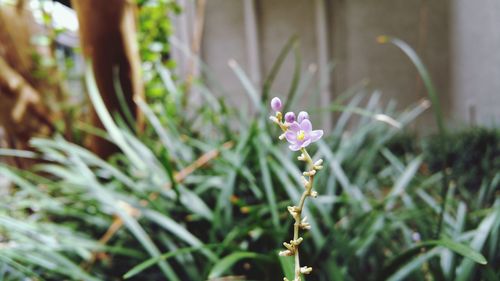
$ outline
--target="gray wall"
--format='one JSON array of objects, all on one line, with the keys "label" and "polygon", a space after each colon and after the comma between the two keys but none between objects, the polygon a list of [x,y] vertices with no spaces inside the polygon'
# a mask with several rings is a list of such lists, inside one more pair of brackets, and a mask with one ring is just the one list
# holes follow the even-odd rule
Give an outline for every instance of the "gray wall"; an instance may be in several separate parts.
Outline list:
[{"label": "gray wall", "polygon": [[452,89],[453,97],[451,105],[452,117],[456,123],[482,124],[499,127],[500,123],[500,1],[494,0],[471,1],[467,0],[454,0],[452,26],[452,80]]},{"label": "gray wall", "polygon": [[[294,33],[300,37],[300,49],[302,56],[302,72],[306,73],[313,68],[318,70],[314,76],[315,86],[308,87],[306,96],[302,101],[303,106],[319,107],[361,81],[369,81],[369,88],[382,90],[383,104],[395,99],[400,110],[428,97],[413,65],[403,53],[392,45],[381,45],[376,42],[376,36],[384,34],[398,37],[409,43],[418,53],[428,68],[438,91],[445,116],[451,125],[472,122],[491,124],[499,121],[500,89],[500,68],[500,2],[493,0],[486,1],[450,0],[435,1],[427,0],[248,0],[207,0],[201,55],[211,72],[211,88],[229,97],[236,104],[248,103],[244,89],[227,63],[233,58],[246,70],[258,89],[284,44]],[[273,91],[277,95],[283,96],[288,92],[294,64],[293,57],[289,56],[284,63],[284,70],[277,78]],[[413,126],[422,132],[435,129],[431,108]],[[337,63],[334,73],[327,72],[327,64],[330,60]],[[331,116],[323,114],[322,119],[326,124]]]},{"label": "gray wall", "polygon": [[[381,90],[385,101],[396,100],[400,109],[405,108],[427,97],[425,90],[418,76],[414,66],[402,52],[392,45],[380,44],[376,43],[376,37],[383,34],[400,38],[406,42],[415,49],[426,65],[431,73],[441,98],[441,102],[446,111],[449,98],[449,62],[448,51],[449,47],[448,28],[448,1],[433,1],[411,0],[402,1],[390,0],[369,1],[365,0],[339,0],[333,2],[331,22],[333,36],[332,43],[333,57],[339,60],[339,66],[334,75],[334,93],[338,93],[347,88],[365,79],[370,80],[370,87]],[[434,125],[431,109],[414,123],[420,127],[430,128]]]}]

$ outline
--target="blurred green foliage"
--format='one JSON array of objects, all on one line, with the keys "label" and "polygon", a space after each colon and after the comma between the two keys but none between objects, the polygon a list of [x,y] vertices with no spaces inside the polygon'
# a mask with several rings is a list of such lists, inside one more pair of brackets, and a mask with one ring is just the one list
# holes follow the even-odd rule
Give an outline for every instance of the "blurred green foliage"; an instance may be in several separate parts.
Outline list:
[{"label": "blurred green foliage", "polygon": [[[455,181],[457,185],[473,192],[477,192],[484,182],[488,183],[492,181],[500,169],[500,130],[477,127],[473,127],[450,133],[443,138],[435,137],[428,138],[424,145],[424,151],[426,159],[432,172],[438,171],[446,161],[449,165],[451,179]],[[447,153],[441,153],[441,149],[444,141],[449,147]],[[498,189],[497,185],[494,189]]]},{"label": "blurred green foliage", "polygon": [[159,73],[156,68],[157,63],[170,68],[175,67],[175,63],[170,57],[171,47],[169,41],[170,36],[173,34],[173,29],[170,14],[174,15],[180,13],[180,8],[175,1],[167,0],[137,0],[138,10],[138,34],[139,50],[140,56],[143,62],[143,74],[145,82],[146,97],[152,100],[156,100],[166,98],[166,92]]}]

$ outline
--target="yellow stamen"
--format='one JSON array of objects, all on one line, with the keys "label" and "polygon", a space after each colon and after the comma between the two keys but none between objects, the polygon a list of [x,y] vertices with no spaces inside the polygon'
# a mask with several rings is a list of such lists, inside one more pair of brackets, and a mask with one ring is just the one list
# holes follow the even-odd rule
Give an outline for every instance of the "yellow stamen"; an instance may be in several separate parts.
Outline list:
[{"label": "yellow stamen", "polygon": [[302,130],[300,130],[297,134],[297,140],[301,141],[304,140],[305,136],[305,132]]}]

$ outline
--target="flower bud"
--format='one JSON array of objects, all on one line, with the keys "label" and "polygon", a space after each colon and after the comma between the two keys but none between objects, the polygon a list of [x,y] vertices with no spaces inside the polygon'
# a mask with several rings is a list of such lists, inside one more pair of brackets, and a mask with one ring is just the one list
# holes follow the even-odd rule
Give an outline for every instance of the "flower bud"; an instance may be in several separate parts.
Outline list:
[{"label": "flower bud", "polygon": [[280,99],[278,97],[274,97],[271,101],[271,108],[275,111],[280,111],[282,107],[282,103]]},{"label": "flower bud", "polygon": [[292,251],[288,250],[283,250],[285,251],[280,251],[279,254],[279,256],[292,256],[294,253]]},{"label": "flower bud", "polygon": [[303,274],[310,274],[312,272],[312,268],[310,267],[305,266],[300,268],[300,272]]},{"label": "flower bud", "polygon": [[290,243],[284,242],[283,244],[289,251],[293,252],[295,249],[295,245],[294,245]]},{"label": "flower bud", "polygon": [[319,165],[320,166],[315,165],[315,166],[312,167],[316,170],[320,170],[323,169],[323,166]]},{"label": "flower bud", "polygon": [[313,169],[313,170],[303,172],[303,175],[306,176],[314,176],[316,174],[316,170]]},{"label": "flower bud", "polygon": [[300,161],[306,161],[305,155],[303,154],[302,154],[296,158]]},{"label": "flower bud", "polygon": [[300,245],[303,240],[302,236],[301,238],[300,236],[299,238],[295,240],[291,240],[290,243],[291,245],[296,246]]},{"label": "flower bud", "polygon": [[285,121],[289,123],[293,123],[295,120],[295,116],[294,112],[287,112],[285,115]]},{"label": "flower bud", "polygon": [[282,120],[283,116],[281,112],[279,111],[277,111],[276,113],[276,117],[280,122]]},{"label": "flower bud", "polygon": [[301,111],[298,115],[297,120],[298,123],[301,123],[303,120],[308,119],[309,119],[309,114],[306,112],[305,111]]}]

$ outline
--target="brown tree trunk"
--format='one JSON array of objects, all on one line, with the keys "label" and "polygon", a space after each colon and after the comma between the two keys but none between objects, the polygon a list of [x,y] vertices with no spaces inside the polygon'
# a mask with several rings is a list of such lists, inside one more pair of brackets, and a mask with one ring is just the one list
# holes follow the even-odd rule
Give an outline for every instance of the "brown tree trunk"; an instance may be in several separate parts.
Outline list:
[{"label": "brown tree trunk", "polygon": [[[136,7],[132,0],[73,0],[72,3],[77,12],[79,24],[81,44],[84,56],[91,61],[96,83],[105,104],[111,114],[120,114],[126,121],[124,109],[120,105],[114,80],[119,81],[124,97],[127,108],[137,120],[139,120],[138,111],[133,98],[143,98],[143,87],[140,74],[140,62],[136,31]],[[104,158],[117,150],[113,145],[101,138],[93,136],[87,139],[87,147]],[[97,115],[93,111],[92,116],[92,123],[98,127],[103,128]],[[128,124],[134,127],[137,124]],[[139,128],[141,122],[137,121]]]},{"label": "brown tree trunk", "polygon": [[46,77],[35,76],[35,72],[42,73],[32,58],[36,54],[41,55],[46,51],[41,48],[37,48],[31,44],[31,38],[36,34],[41,34],[35,23],[30,10],[26,9],[23,1],[20,1],[18,6],[0,5],[0,125],[5,133],[3,142],[12,148],[27,149],[29,140],[34,136],[45,136],[54,131],[52,119],[53,115],[45,101],[50,96],[43,93],[52,92],[53,86]]}]

